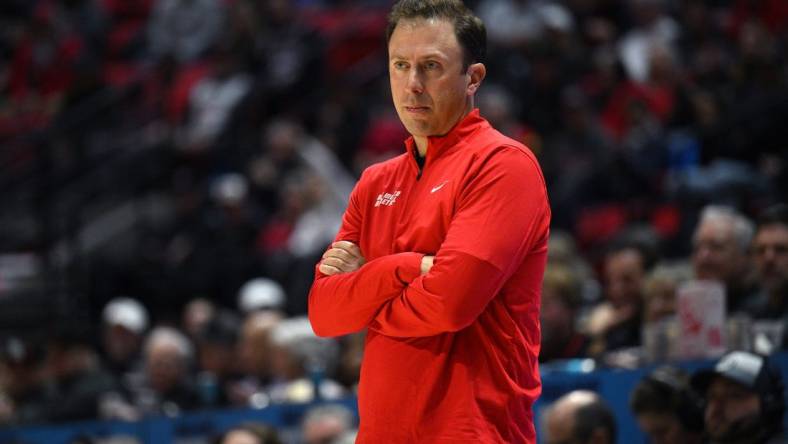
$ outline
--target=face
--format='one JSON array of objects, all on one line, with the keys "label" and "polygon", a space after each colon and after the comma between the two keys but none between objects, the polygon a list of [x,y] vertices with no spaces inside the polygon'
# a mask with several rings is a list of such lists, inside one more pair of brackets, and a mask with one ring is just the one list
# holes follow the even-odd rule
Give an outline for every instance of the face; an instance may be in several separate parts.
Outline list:
[{"label": "face", "polygon": [[759,279],[767,290],[771,292],[778,292],[782,289],[788,288],[788,226],[779,224],[763,226],[756,235],[753,244],[754,262]]},{"label": "face", "polygon": [[726,282],[734,281],[740,274],[743,268],[743,263],[746,259],[736,242],[732,223],[724,219],[711,219],[703,222],[698,228],[695,234],[692,257],[693,265],[697,278],[715,280]]},{"label": "face", "polygon": [[644,317],[646,322],[654,322],[673,315],[676,313],[676,299],[675,295],[676,289],[676,284],[664,280],[659,282],[654,282],[644,296],[645,296],[645,302]]},{"label": "face", "polygon": [[169,344],[157,344],[148,351],[146,362],[146,369],[151,386],[158,392],[165,392],[178,385],[184,376],[186,368],[185,364],[177,349],[173,346]]},{"label": "face", "polygon": [[447,134],[463,116],[472,109],[472,97],[484,75],[484,66],[476,63],[463,70],[463,51],[455,36],[453,24],[448,21],[439,19],[409,19],[400,21],[393,32],[388,45],[390,82],[393,101],[400,119],[406,128],[416,139]]},{"label": "face", "polygon": [[630,304],[635,304],[639,303],[644,274],[643,263],[640,255],[637,251],[630,249],[613,253],[606,258],[605,265],[605,274],[607,285],[607,298],[614,306],[618,307]]},{"label": "face", "polygon": [[656,444],[668,444],[687,443],[688,441],[684,434],[683,428],[674,414],[650,412],[638,415],[636,419],[640,428],[649,438],[651,443]]},{"label": "face", "polygon": [[706,408],[704,414],[706,432],[714,440],[722,441],[732,438],[732,435],[751,430],[747,425],[757,423],[760,412],[760,403],[757,395],[743,386],[722,377],[716,377],[709,386],[706,395]]},{"label": "face", "polygon": [[112,326],[106,326],[103,332],[103,344],[107,353],[112,360],[117,363],[125,363],[134,358],[139,349],[141,342],[141,337],[129,330],[121,326],[116,325]]},{"label": "face", "polygon": [[259,439],[255,435],[248,431],[244,430],[236,430],[232,431],[225,436],[221,444],[261,444]]}]

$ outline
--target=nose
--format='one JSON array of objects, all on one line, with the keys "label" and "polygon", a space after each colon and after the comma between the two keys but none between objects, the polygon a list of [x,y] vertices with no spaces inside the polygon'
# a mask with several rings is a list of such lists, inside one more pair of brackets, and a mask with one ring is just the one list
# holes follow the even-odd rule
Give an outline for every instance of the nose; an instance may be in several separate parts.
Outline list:
[{"label": "nose", "polygon": [[408,71],[407,87],[409,91],[415,94],[421,94],[424,90],[423,81],[422,81],[420,69],[411,69],[409,73]]}]

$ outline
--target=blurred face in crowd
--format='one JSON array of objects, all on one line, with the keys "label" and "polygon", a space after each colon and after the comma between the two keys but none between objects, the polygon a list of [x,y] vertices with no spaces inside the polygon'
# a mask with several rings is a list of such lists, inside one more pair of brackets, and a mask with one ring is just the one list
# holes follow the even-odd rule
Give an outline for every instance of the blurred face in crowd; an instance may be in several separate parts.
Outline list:
[{"label": "blurred face in crowd", "polygon": [[183,327],[186,333],[192,337],[196,337],[204,327],[212,318],[215,314],[216,309],[210,301],[201,298],[197,298],[189,302],[186,306],[183,313]]},{"label": "blurred face in crowd", "polygon": [[148,351],[146,362],[146,371],[152,388],[159,392],[166,392],[179,384],[180,380],[185,376],[186,366],[185,359],[174,345],[166,343],[159,343],[152,346]]},{"label": "blurred face in crowd", "polygon": [[745,387],[726,378],[717,376],[712,382],[706,392],[706,405],[704,416],[706,433],[714,440],[726,442],[737,438],[741,439],[757,431],[761,409],[758,395]]},{"label": "blurred face in crowd", "polygon": [[228,433],[224,438],[220,444],[262,444],[259,438],[249,431],[245,430],[235,430]]},{"label": "blurred face in crowd", "polygon": [[674,444],[683,443],[688,444],[691,442],[686,435],[682,426],[675,414],[663,412],[648,412],[637,415],[636,419],[640,429],[649,437],[651,444]]},{"label": "blurred face in crowd", "polygon": [[574,311],[565,303],[556,290],[549,285],[543,285],[540,313],[542,340],[542,346],[548,350],[554,347],[560,347],[560,342],[569,337],[574,330]]},{"label": "blurred face in crowd", "polygon": [[754,261],[759,280],[766,290],[772,293],[777,293],[788,288],[788,226],[779,224],[765,226],[759,229],[754,239],[753,246]]},{"label": "blurred face in crowd", "polygon": [[652,282],[647,288],[644,294],[645,299],[644,304],[644,322],[655,322],[659,320],[674,315],[676,311],[676,283],[663,280]]},{"label": "blurred face in crowd", "polygon": [[110,359],[117,363],[123,363],[127,362],[135,357],[141,345],[142,337],[128,329],[119,325],[107,325],[103,332],[103,345],[106,352]]},{"label": "blurred face in crowd", "polygon": [[270,372],[271,350],[272,346],[270,342],[270,332],[281,319],[281,315],[273,313],[252,313],[245,321],[241,333],[241,337],[239,343],[239,351],[242,370],[246,373],[264,378],[269,376]]},{"label": "blurred face in crowd", "polygon": [[697,279],[717,280],[726,283],[732,282],[741,277],[746,265],[746,256],[737,243],[734,230],[733,222],[725,218],[707,219],[697,228],[693,242],[692,262]]},{"label": "blurred face in crowd", "polygon": [[463,50],[456,38],[452,22],[440,19],[403,19],[396,25],[388,44],[390,85],[395,108],[407,131],[415,137],[418,144],[426,149],[426,137],[443,135],[449,132],[462,117],[472,109],[473,103],[472,97],[485,74],[485,66],[479,63],[470,65],[466,70],[463,66]]},{"label": "blurred face in crowd", "polygon": [[607,286],[606,294],[609,301],[616,307],[633,304],[638,304],[641,297],[641,291],[645,272],[642,258],[638,251],[631,249],[627,249],[609,254],[605,261],[605,275]]}]

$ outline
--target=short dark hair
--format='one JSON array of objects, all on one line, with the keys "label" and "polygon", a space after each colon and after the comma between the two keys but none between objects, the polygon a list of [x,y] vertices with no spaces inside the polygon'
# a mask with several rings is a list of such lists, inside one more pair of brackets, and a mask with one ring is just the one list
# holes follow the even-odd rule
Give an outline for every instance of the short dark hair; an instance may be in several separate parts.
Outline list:
[{"label": "short dark hair", "polygon": [[788,205],[781,203],[766,208],[758,217],[757,224],[758,230],[769,225],[783,225],[788,227]]},{"label": "short dark hair", "polygon": [[646,376],[633,389],[629,402],[630,408],[635,415],[647,413],[660,413],[677,414],[679,409],[681,392],[689,389],[688,375],[679,369],[675,369],[671,367],[661,367],[658,371]]},{"label": "short dark hair", "polygon": [[393,6],[388,18],[388,25],[386,31],[386,38],[387,44],[400,20],[415,19],[419,18],[426,19],[439,18],[448,20],[453,24],[456,38],[463,50],[463,67],[467,68],[470,64],[484,62],[486,55],[486,30],[482,20],[476,16],[459,0],[401,0]]},{"label": "short dark hair", "polygon": [[615,419],[611,409],[601,398],[596,398],[595,400],[577,409],[575,416],[575,422],[572,434],[575,440],[582,442],[587,442],[592,436],[595,430],[601,427],[608,431],[610,442],[615,444],[617,435],[617,428]]},{"label": "short dark hair", "polygon": [[605,258],[631,249],[640,255],[644,272],[650,271],[656,263],[659,256],[658,240],[650,235],[653,234],[645,231],[632,230],[623,233],[614,238],[606,247],[604,251]]},{"label": "short dark hair", "polygon": [[677,419],[686,431],[701,432],[703,429],[703,413],[702,402],[690,385],[689,375],[682,369],[671,366],[664,366],[656,369],[641,380],[632,391],[629,403],[631,411],[637,416],[650,413],[671,415]]}]

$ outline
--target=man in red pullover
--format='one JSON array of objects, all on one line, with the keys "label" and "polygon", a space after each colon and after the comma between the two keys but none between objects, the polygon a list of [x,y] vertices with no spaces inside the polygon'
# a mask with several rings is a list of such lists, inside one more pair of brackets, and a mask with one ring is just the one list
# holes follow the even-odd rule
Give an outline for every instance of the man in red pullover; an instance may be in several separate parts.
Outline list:
[{"label": "man in red pullover", "polygon": [[397,114],[410,134],[404,154],[366,169],[352,193],[339,233],[319,264],[309,298],[309,315],[314,331],[320,336],[338,336],[368,328],[359,387],[360,426],[357,443],[536,443],[531,406],[541,391],[537,360],[539,349],[539,298],[546,258],[550,213],[543,177],[534,155],[523,145],[499,133],[474,109],[474,96],[486,74],[484,60],[486,40],[484,25],[458,0],[402,0],[392,8],[387,32],[391,91]]}]

